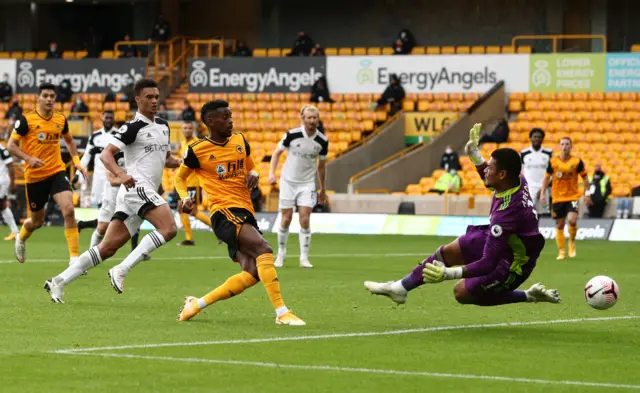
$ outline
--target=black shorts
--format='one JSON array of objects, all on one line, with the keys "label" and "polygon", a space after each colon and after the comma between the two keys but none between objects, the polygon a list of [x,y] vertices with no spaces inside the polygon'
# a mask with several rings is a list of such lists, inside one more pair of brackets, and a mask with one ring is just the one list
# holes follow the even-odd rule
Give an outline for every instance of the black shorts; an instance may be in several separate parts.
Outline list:
[{"label": "black shorts", "polygon": [[256,219],[251,212],[243,208],[230,208],[218,210],[211,217],[212,228],[215,235],[219,240],[227,244],[229,256],[234,261],[239,248],[238,237],[242,225],[246,223],[252,226],[262,234],[259,230]]},{"label": "black shorts", "polygon": [[32,183],[27,183],[26,188],[27,198],[31,211],[38,211],[44,208],[50,197],[58,193],[66,191],[72,191],[66,172],[62,171],[38,182]]},{"label": "black shorts", "polygon": [[187,189],[188,193],[188,197],[193,201],[198,204],[202,204],[202,190],[200,186],[196,186],[198,187],[188,187]]},{"label": "black shorts", "polygon": [[569,201],[567,202],[561,202],[552,204],[552,218],[557,219],[562,219],[566,217],[571,212],[579,213],[578,201]]}]

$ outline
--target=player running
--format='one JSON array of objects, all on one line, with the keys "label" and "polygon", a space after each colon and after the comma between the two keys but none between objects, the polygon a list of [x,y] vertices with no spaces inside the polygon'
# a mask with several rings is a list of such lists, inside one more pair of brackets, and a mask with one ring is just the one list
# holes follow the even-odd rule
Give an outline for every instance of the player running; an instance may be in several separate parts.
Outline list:
[{"label": "player running", "polygon": [[[114,255],[138,230],[144,219],[148,221],[157,229],[143,237],[139,245],[118,265],[109,270],[110,283],[119,294],[124,290],[124,280],[128,272],[142,260],[144,255],[150,253],[175,237],[177,229],[170,209],[166,202],[157,192],[161,183],[164,166],[175,169],[181,161],[173,157],[170,150],[170,130],[167,122],[156,116],[158,110],[159,92],[156,81],[142,78],[134,86],[138,111],[135,117],[120,128],[101,153],[100,158],[106,169],[114,175],[118,183],[122,184],[118,192],[114,214],[103,240],[97,245],[84,252],[76,262],[59,275],[45,282],[44,289],[49,292],[53,302],[63,303],[64,287],[81,275],[83,271],[87,271]],[[126,172],[119,167],[115,157],[120,152],[124,153]]]},{"label": "player running", "polygon": [[477,149],[481,125],[477,123],[470,132],[470,139],[465,149],[486,185],[494,190],[489,225],[469,226],[466,233],[448,245],[442,246],[431,256],[418,265],[411,273],[401,280],[385,283],[365,281],[364,285],[373,294],[387,296],[400,305],[405,303],[408,292],[426,283],[437,283],[445,280],[462,279],[454,286],[454,296],[459,303],[489,306],[523,302],[546,302],[557,303],[561,301],[557,290],[550,290],[537,283],[527,290],[515,290],[529,277],[544,246],[545,240],[538,230],[538,219],[525,179],[521,175],[521,161],[517,151],[508,148],[496,149],[487,164]]},{"label": "player running", "polygon": [[570,137],[563,137],[560,141],[560,157],[554,157],[550,160],[541,190],[540,201],[545,206],[547,202],[546,191],[552,179],[553,183],[551,192],[552,204],[552,216],[556,221],[556,241],[559,252],[557,259],[562,260],[566,259],[564,227],[568,217],[569,229],[569,257],[574,258],[577,254],[575,240],[577,232],[578,206],[581,194],[578,185],[578,176],[582,177],[585,191],[585,204],[590,207],[591,203],[589,190],[590,184],[585,165],[581,159],[571,155],[572,143]]},{"label": "player running", "polygon": [[4,146],[0,145],[0,209],[2,209],[2,218],[9,228],[11,232],[10,235],[5,238],[5,240],[12,240],[16,238],[18,234],[18,230],[13,213],[12,212],[7,199],[10,194],[14,194],[16,190],[14,169],[13,164],[13,160],[7,149]]},{"label": "player running", "polygon": [[64,139],[75,166],[86,178],[86,171],[81,165],[75,144],[69,131],[68,122],[64,115],[53,110],[56,97],[55,86],[50,83],[43,83],[39,87],[36,110],[24,113],[15,123],[7,148],[12,155],[26,162],[24,173],[27,198],[31,212],[31,217],[25,220],[15,243],[15,251],[17,260],[22,263],[26,260],[26,242],[33,232],[44,224],[45,216],[45,206],[51,197],[60,207],[64,220],[64,233],[67,240],[71,264],[78,258],[79,246],[79,237],[74,213],[73,196],[61,154],[60,137]]},{"label": "player running", "polygon": [[[521,155],[523,170],[523,174],[527,182],[532,199],[536,204],[540,199],[540,193],[547,168],[552,156],[552,150],[541,146],[545,136],[544,131],[539,128],[535,128],[530,131],[529,138],[530,136],[531,146],[521,151]],[[545,208],[541,206],[539,208]]]},{"label": "player running", "polygon": [[281,220],[278,232],[278,252],[275,267],[283,267],[286,254],[286,248],[294,206],[298,207],[300,227],[299,239],[300,245],[300,266],[306,268],[313,268],[308,258],[311,240],[310,219],[311,212],[317,203],[323,204],[326,200],[325,182],[326,178],[326,162],[328,151],[328,138],[317,129],[319,118],[319,111],[313,106],[304,106],[301,111],[302,126],[288,131],[284,136],[273,153],[270,164],[269,184],[276,184],[276,171],[280,157],[285,149],[289,150],[282,172],[280,181],[279,206],[281,213]]},{"label": "player running", "polygon": [[280,286],[275,267],[272,248],[259,231],[249,191],[258,185],[258,174],[250,154],[250,146],[241,134],[232,132],[233,127],[232,114],[227,101],[215,100],[204,105],[201,110],[201,118],[209,131],[209,136],[189,146],[184,156],[184,160],[178,171],[175,182],[176,190],[180,196],[179,211],[189,212],[196,207],[187,190],[187,180],[194,170],[207,194],[213,231],[218,239],[227,244],[230,258],[241,265],[242,272],[230,277],[221,285],[201,298],[187,296],[178,316],[178,321],[188,321],[209,305],[239,294],[261,281],[276,312],[276,324],[301,326],[306,324],[286,307],[280,292]]},{"label": "player running", "polygon": [[[196,207],[202,202],[202,191],[198,177],[196,173],[192,173],[187,180],[187,189],[190,199],[195,202]],[[189,146],[201,139],[195,136],[195,126],[193,122],[184,122],[182,125],[182,131],[185,138],[185,143],[179,147],[180,155],[183,156],[186,152]],[[180,211],[180,218],[185,234],[185,240],[177,244],[181,246],[191,246],[195,245],[193,238],[193,233],[190,221],[189,215]],[[211,227],[211,222],[208,216],[196,208],[194,210],[194,214],[196,218],[207,225],[207,227]]]}]

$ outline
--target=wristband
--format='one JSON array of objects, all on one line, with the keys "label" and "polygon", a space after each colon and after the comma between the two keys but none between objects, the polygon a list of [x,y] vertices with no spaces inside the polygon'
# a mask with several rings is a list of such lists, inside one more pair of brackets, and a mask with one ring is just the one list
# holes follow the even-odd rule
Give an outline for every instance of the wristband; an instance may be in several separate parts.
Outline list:
[{"label": "wristband", "polygon": [[259,177],[259,173],[253,170],[252,170],[248,173],[251,175],[256,176],[254,177]]},{"label": "wristband", "polygon": [[80,158],[76,155],[75,154],[72,158],[72,160],[75,166],[76,165],[81,165],[80,160]]}]

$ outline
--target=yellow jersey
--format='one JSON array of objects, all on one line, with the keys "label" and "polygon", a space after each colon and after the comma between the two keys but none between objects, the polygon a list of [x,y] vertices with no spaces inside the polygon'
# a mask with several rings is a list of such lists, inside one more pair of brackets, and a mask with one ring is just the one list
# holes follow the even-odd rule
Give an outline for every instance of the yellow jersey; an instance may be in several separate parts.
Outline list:
[{"label": "yellow jersey", "polygon": [[[184,156],[189,146],[199,141],[201,139],[194,137],[190,137],[192,138],[186,139],[185,143],[181,145],[180,154],[180,156]],[[187,187],[199,187],[200,185],[199,178],[198,180],[198,176],[194,171],[187,179]]]},{"label": "yellow jersey", "polygon": [[[249,191],[246,184],[246,176],[255,166],[250,155],[250,147],[242,134],[234,133],[223,143],[218,143],[206,137],[188,146],[183,158],[183,166],[194,170],[198,177],[202,188],[207,194],[209,214],[212,215],[217,211],[224,208],[243,208],[255,214]],[[184,194],[179,196],[184,199]]]},{"label": "yellow jersey", "polygon": [[576,201],[580,199],[581,195],[578,184],[578,178],[586,175],[585,165],[581,159],[577,157],[571,156],[566,160],[562,160],[558,155],[550,159],[547,169],[546,177],[552,177],[552,202],[555,203]]},{"label": "yellow jersey", "polygon": [[22,150],[28,155],[44,161],[45,165],[38,168],[32,168],[26,161],[24,175],[26,183],[33,183],[38,182],[58,173],[65,170],[65,163],[62,161],[60,140],[61,136],[68,133],[69,129],[67,121],[64,115],[58,112],[53,112],[52,116],[48,119],[43,118],[36,110],[24,113],[21,117],[16,120],[11,138],[22,143]]}]

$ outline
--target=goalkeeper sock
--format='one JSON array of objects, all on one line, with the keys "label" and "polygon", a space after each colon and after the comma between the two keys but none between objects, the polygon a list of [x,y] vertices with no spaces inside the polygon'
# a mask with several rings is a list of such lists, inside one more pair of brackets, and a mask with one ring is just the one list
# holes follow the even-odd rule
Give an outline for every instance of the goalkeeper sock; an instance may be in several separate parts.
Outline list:
[{"label": "goalkeeper sock", "polygon": [[569,230],[568,228],[569,234],[569,241],[573,243],[575,241],[578,229],[577,224],[577,223],[574,225],[569,224]]},{"label": "goalkeeper sock", "polygon": [[480,306],[493,306],[523,302],[527,302],[528,300],[527,296],[525,291],[521,290],[516,290],[512,291],[491,293],[485,295],[478,298],[474,298],[474,304]]},{"label": "goalkeeper sock", "polygon": [[392,290],[402,293],[402,290],[410,291],[424,284],[423,273],[424,265],[428,263],[432,263],[436,260],[443,262],[444,264],[448,266],[447,262],[445,261],[444,254],[444,246],[440,246],[436,253],[432,255],[423,261],[414,268],[411,273],[401,280],[394,282],[391,286]]},{"label": "goalkeeper sock", "polygon": [[181,223],[182,224],[185,235],[185,240],[188,241],[193,241],[193,235],[192,228],[191,228],[189,215],[185,213],[180,213],[180,217]]},{"label": "goalkeeper sock", "polygon": [[558,248],[560,252],[565,252],[565,245],[566,237],[565,239],[564,229],[560,229],[556,228],[556,241]]},{"label": "goalkeeper sock", "polygon": [[228,299],[236,295],[241,294],[244,290],[253,286],[258,282],[250,273],[244,271],[240,273],[230,277],[221,285],[197,301],[199,308],[202,309],[216,302]]}]

